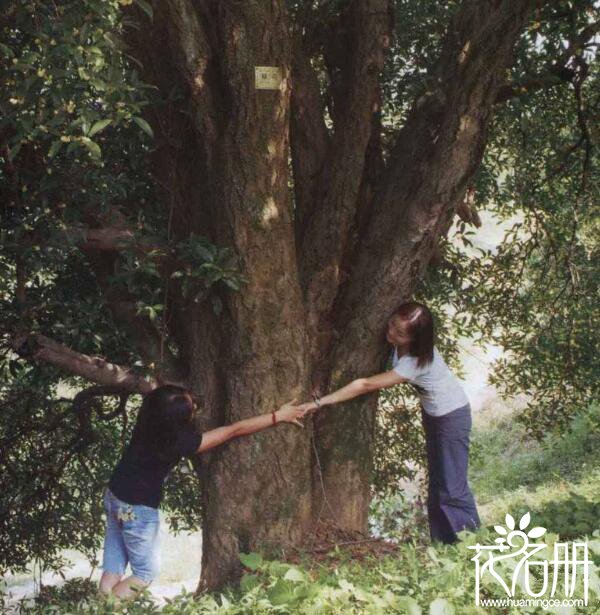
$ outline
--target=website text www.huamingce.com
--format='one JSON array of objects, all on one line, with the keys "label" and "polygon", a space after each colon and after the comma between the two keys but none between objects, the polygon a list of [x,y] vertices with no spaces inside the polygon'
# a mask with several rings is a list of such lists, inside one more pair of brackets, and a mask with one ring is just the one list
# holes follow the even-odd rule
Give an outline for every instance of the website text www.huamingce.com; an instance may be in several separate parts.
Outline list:
[{"label": "website text www.huamingce.com", "polygon": [[519,599],[503,598],[497,599],[481,599],[480,606],[507,607],[532,607],[530,606],[540,607],[546,610],[551,607],[583,607],[586,602],[582,599],[571,599],[567,598],[562,600],[556,599],[528,598]]}]

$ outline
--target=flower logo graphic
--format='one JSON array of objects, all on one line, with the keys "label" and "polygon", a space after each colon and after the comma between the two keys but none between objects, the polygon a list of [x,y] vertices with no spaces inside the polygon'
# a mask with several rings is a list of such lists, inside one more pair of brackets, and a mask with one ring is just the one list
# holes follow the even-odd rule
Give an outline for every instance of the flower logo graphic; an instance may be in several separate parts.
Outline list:
[{"label": "flower logo graphic", "polygon": [[[487,575],[503,588],[507,596],[515,598],[518,586],[528,596],[538,598],[550,590],[550,596],[555,597],[561,578],[564,582],[565,597],[573,597],[576,587],[578,567],[583,567],[583,588],[585,605],[588,599],[589,567],[592,562],[589,558],[587,542],[563,543],[554,543],[553,553],[548,557],[548,545],[544,542],[538,542],[547,532],[546,528],[539,526],[530,527],[531,521],[531,514],[527,512],[519,519],[518,528],[513,516],[507,512],[504,525],[494,525],[494,529],[498,535],[494,545],[477,545],[466,547],[477,551],[471,561],[476,562],[476,604],[479,605],[480,581]],[[538,589],[534,591],[531,580],[537,581]],[[505,579],[507,572],[512,576],[509,580]],[[583,558],[578,557],[581,551]]]},{"label": "flower logo graphic", "polygon": [[[511,536],[509,529],[511,533],[515,531],[515,520],[508,512],[505,518],[506,528],[501,525],[495,525],[494,528],[496,532],[502,536]],[[546,532],[546,528],[540,527],[535,527],[527,532],[526,537],[535,539],[543,536]],[[529,526],[531,519],[531,514],[528,512],[522,516],[519,522],[519,534]],[[495,540],[496,543],[503,544],[507,541],[507,538],[500,537]]]}]

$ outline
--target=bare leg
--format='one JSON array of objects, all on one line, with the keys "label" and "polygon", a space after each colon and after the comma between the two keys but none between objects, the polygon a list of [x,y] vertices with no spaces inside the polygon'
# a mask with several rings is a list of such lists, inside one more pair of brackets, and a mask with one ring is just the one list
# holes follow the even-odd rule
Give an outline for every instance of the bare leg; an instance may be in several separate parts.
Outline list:
[{"label": "bare leg", "polygon": [[121,599],[127,599],[136,596],[139,592],[150,584],[132,575],[121,581],[115,586],[112,588],[112,594]]},{"label": "bare leg", "polygon": [[99,591],[103,594],[110,594],[115,586],[121,581],[122,575],[104,571],[102,574],[99,584]]}]

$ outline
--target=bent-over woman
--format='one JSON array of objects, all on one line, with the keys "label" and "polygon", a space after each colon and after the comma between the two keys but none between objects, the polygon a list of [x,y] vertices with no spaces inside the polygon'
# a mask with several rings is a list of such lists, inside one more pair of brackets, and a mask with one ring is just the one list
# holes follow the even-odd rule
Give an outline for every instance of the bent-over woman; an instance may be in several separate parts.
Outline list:
[{"label": "bent-over woman", "polygon": [[458,380],[448,367],[434,344],[434,329],[432,316],[427,306],[414,302],[401,304],[388,321],[386,339],[393,346],[392,369],[369,377],[357,379],[333,393],[298,406],[308,412],[313,412],[324,406],[346,401],[360,395],[403,383],[414,384],[420,398],[422,419],[426,440],[429,479],[428,490],[428,517],[431,539],[451,544],[457,540],[456,533],[464,529],[476,529],[481,525],[476,504],[467,480],[470,433],[472,425],[471,410],[468,398]]},{"label": "bent-over woman", "polygon": [[[302,426],[298,419],[305,415],[303,411],[288,404],[275,411],[243,420],[202,433],[197,432],[194,425],[195,406],[189,391],[173,384],[155,388],[144,397],[130,441],[113,472],[104,496],[104,505],[107,517],[103,559],[103,572],[100,582],[101,592],[123,598],[129,597],[152,582],[158,572],[158,558],[159,506],[162,496],[163,480],[182,457],[202,453],[239,436],[255,433],[281,422],[288,422]],[[131,576],[123,578],[128,563],[131,568]]]}]

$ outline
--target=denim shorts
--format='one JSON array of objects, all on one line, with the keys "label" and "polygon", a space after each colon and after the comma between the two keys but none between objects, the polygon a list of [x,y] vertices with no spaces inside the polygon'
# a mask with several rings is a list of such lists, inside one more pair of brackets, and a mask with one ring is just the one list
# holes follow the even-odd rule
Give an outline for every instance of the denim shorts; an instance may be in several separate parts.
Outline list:
[{"label": "denim shorts", "polygon": [[159,565],[159,549],[158,541],[160,520],[158,509],[143,505],[131,504],[121,501],[107,488],[104,495],[104,506],[107,518],[102,569],[107,572],[123,576],[128,563],[130,564],[132,575],[148,584],[158,575]]}]

